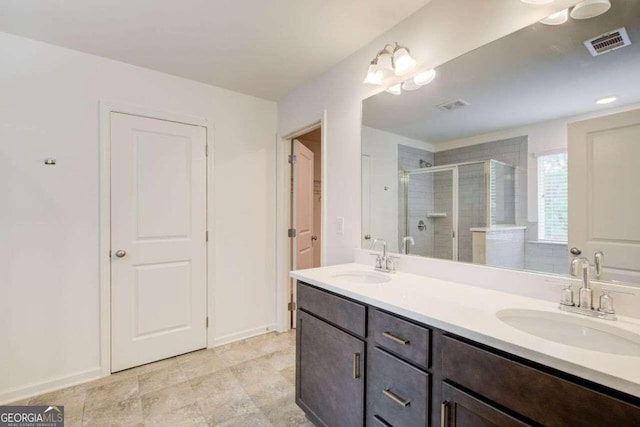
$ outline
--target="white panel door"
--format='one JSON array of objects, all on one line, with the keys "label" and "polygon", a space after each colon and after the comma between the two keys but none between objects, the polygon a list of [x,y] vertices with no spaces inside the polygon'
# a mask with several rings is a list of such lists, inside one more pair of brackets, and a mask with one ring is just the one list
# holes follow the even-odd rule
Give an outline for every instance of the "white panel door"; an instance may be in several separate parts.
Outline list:
[{"label": "white panel door", "polygon": [[[314,153],[297,140],[293,140],[293,153],[296,159],[292,167],[293,186],[292,199],[292,226],[296,231],[296,237],[292,239],[293,243],[292,248],[292,266],[293,270],[305,269],[314,267],[314,248],[312,238],[314,234],[314,204],[313,197],[314,175]],[[297,303],[295,281],[292,281],[292,302]],[[291,320],[291,326],[295,329],[297,321],[295,311],[292,311]]]},{"label": "white panel door", "polygon": [[311,268],[314,266],[314,248],[312,244],[312,237],[314,234],[314,209],[313,196],[314,174],[314,153],[300,142],[294,139],[293,144],[293,150],[296,160],[293,166],[293,173],[294,179],[293,190],[293,226],[296,230],[296,234],[294,246],[295,262],[294,268],[297,270]]},{"label": "white panel door", "polygon": [[206,128],[118,113],[111,113],[111,269],[112,373],[121,370],[206,347],[207,284],[206,279]]},{"label": "white panel door", "polygon": [[593,262],[593,253],[599,250],[605,253],[605,279],[637,280],[640,264],[640,110],[626,112],[569,124],[568,168],[569,190],[569,248],[576,247]]}]

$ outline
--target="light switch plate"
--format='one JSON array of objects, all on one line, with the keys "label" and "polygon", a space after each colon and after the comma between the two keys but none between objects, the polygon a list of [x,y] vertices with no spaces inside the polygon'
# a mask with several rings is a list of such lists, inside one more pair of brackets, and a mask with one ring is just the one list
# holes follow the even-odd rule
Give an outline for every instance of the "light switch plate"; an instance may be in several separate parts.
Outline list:
[{"label": "light switch plate", "polygon": [[336,223],[337,227],[336,226],[336,231],[338,235],[344,235],[344,221],[345,221],[344,217],[337,217]]}]

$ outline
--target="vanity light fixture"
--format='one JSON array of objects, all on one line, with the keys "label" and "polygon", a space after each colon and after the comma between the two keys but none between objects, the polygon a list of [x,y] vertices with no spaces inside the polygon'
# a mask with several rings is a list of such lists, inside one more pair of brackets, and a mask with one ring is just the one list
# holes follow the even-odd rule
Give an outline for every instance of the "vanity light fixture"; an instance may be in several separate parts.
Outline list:
[{"label": "vanity light fixture", "polygon": [[422,72],[411,78],[402,83],[402,89],[406,91],[411,91],[419,89],[421,87],[430,83],[435,79],[436,73],[434,69],[431,69],[426,71]]},{"label": "vanity light fixture", "polygon": [[540,21],[539,22],[546,25],[550,25],[554,26],[557,25],[561,25],[567,22],[569,17],[569,9],[566,9],[559,12],[555,13]]},{"label": "vanity light fixture", "polygon": [[416,65],[416,61],[409,53],[408,48],[398,46],[396,42],[396,47],[393,56],[394,70],[396,75],[400,76],[404,75],[413,69]]},{"label": "vanity light fixture", "polygon": [[415,83],[415,82],[414,78],[412,78],[407,80],[402,83],[402,89],[406,91],[413,91],[419,89],[421,86]]},{"label": "vanity light fixture", "polygon": [[574,19],[580,20],[584,19],[588,19],[596,17],[605,13],[611,8],[610,0],[585,0],[575,5],[575,6],[571,11],[570,16]]},{"label": "vanity light fixture", "polygon": [[367,74],[364,80],[364,84],[380,85],[382,84],[382,80],[378,74],[376,73],[377,67],[377,59],[374,59],[371,63],[368,70]]},{"label": "vanity light fixture", "polygon": [[381,85],[383,81],[395,75],[400,76],[410,72],[416,65],[416,60],[411,56],[408,48],[401,46],[397,43],[392,44],[388,44],[380,51],[376,54],[375,58],[371,61],[364,83],[368,84]]},{"label": "vanity light fixture", "polygon": [[400,95],[402,92],[401,84],[396,84],[386,89],[386,92],[390,93],[394,95]]},{"label": "vanity light fixture", "polygon": [[595,104],[604,105],[609,104],[615,102],[617,99],[618,98],[614,96],[611,96],[607,97],[601,98],[595,101],[597,103]]},{"label": "vanity light fixture", "polygon": [[436,73],[434,69],[431,69],[420,73],[416,75],[413,79],[416,84],[420,86],[423,86],[430,83],[435,79]]}]

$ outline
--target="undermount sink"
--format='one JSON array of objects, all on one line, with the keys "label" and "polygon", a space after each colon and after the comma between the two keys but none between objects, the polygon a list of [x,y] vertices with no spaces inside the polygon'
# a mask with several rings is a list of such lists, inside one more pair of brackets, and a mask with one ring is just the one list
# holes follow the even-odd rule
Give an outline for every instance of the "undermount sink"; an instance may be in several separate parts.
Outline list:
[{"label": "undermount sink", "polygon": [[496,313],[497,317],[506,324],[521,331],[549,340],[559,343],[589,350],[613,354],[631,356],[640,356],[640,335],[597,321],[587,318],[582,318],[575,316],[543,311],[519,309],[506,309]]},{"label": "undermount sink", "polygon": [[355,271],[350,272],[346,272],[333,275],[332,277],[337,278],[343,279],[350,282],[354,283],[377,284],[385,283],[391,280],[389,276],[382,274],[373,272]]}]

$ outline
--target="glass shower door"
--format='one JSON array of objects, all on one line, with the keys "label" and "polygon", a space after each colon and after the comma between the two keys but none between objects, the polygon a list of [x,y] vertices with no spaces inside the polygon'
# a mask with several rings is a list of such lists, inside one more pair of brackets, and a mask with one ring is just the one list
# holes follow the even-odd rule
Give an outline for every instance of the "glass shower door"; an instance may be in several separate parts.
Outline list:
[{"label": "glass shower door", "polygon": [[450,259],[457,260],[457,168],[439,169],[435,167],[407,172],[405,179],[404,206],[404,215],[401,222],[400,245],[405,235],[413,238],[415,244],[408,249],[410,253],[418,255],[443,259]]}]

